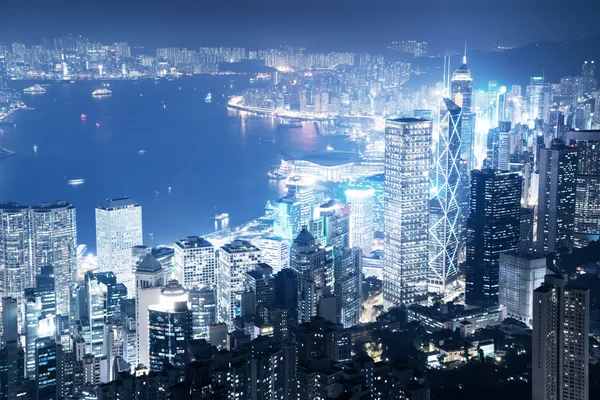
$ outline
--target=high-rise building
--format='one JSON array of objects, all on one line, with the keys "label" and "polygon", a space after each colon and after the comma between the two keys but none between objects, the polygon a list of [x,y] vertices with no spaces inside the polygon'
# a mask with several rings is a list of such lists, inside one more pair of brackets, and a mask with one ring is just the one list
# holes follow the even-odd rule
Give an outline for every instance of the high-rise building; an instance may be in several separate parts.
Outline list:
[{"label": "high-rise building", "polygon": [[317,314],[317,304],[318,300],[316,291],[320,288],[322,292],[329,294],[333,291],[333,270],[331,264],[332,258],[328,257],[326,249],[322,246],[318,244],[313,235],[304,227],[298,236],[295,238],[291,248],[290,261],[290,268],[297,274],[298,280],[298,323],[307,322]]},{"label": "high-rise building", "polygon": [[[353,190],[358,190],[363,191],[373,189],[373,216],[374,232],[383,232],[384,208],[384,174],[377,174],[367,177],[361,178],[348,186],[348,189]],[[345,203],[349,203],[348,198]]]},{"label": "high-rise building", "polygon": [[467,65],[466,52],[463,58],[463,62],[459,68],[453,74],[451,85],[451,99],[456,105],[462,109],[461,124],[461,130],[460,134],[461,140],[460,144],[461,148],[460,151],[462,159],[467,161],[468,166],[467,170],[475,169],[476,160],[474,152],[475,130],[475,121],[472,106],[472,98],[473,94],[472,81],[470,71]]},{"label": "high-rise building", "polygon": [[281,270],[289,267],[289,261],[290,241],[286,239],[276,236],[262,236],[252,240],[252,244],[261,250],[261,260],[273,268],[273,272],[277,273]]},{"label": "high-rise building", "polygon": [[590,295],[589,290],[567,283],[565,277],[558,275],[547,275],[543,285],[535,290],[533,299],[532,372],[532,400],[589,400],[589,329]]},{"label": "high-rise building", "polygon": [[423,301],[427,295],[429,208],[429,180],[432,127],[431,121],[413,118],[387,120],[385,135],[385,179],[384,194],[385,214],[384,225],[385,239],[384,248],[383,287],[384,305],[388,307]]},{"label": "high-rise building", "polygon": [[217,304],[216,290],[213,288],[206,288],[193,288],[188,291],[189,301],[192,313],[193,322],[192,326],[194,339],[208,339],[208,326],[217,322],[216,314]]},{"label": "high-rise building", "polygon": [[345,191],[346,201],[349,205],[350,209],[349,234],[349,247],[359,247],[366,256],[371,253],[373,247],[374,227],[374,199],[375,191],[371,189],[360,190],[356,189],[349,189]]},{"label": "high-rise building", "polygon": [[576,247],[584,247],[591,241],[600,239],[600,130],[597,131],[573,131],[567,133],[567,143],[576,147],[578,156],[577,165],[577,176],[574,238]]},{"label": "high-rise building", "polygon": [[574,243],[575,207],[576,200],[577,148],[567,146],[560,139],[554,139],[550,148],[540,150],[538,203],[536,248],[539,253],[548,252],[554,252],[561,248],[571,249]]},{"label": "high-rise building", "polygon": [[550,95],[549,84],[545,83],[544,77],[531,77],[530,82],[526,89],[528,108],[528,116],[530,121],[534,121],[540,119],[547,120],[549,110],[551,105],[550,102]]},{"label": "high-rise building", "polygon": [[12,341],[7,343],[0,348],[0,399],[5,400],[16,400],[21,398],[17,394],[19,390],[19,385],[23,379],[24,375],[23,366],[24,368],[24,354],[22,349],[19,345],[17,341]]},{"label": "high-rise building", "polygon": [[522,181],[520,174],[488,169],[471,171],[471,188],[470,213],[467,224],[466,293],[465,302],[470,305],[488,306],[499,304],[499,261],[500,253],[517,249],[519,241],[520,229],[520,208]]},{"label": "high-rise building", "polygon": [[192,312],[188,303],[188,294],[185,290],[176,280],[172,280],[162,289],[159,302],[148,307],[149,329],[149,367],[151,371],[160,371],[168,364],[181,368],[186,365],[188,344],[192,337]]},{"label": "high-rise building", "polygon": [[595,78],[595,64],[593,60],[591,62],[585,61],[582,66],[582,73],[580,83],[580,88],[579,92],[583,95],[586,94],[590,94],[597,89],[597,82]]},{"label": "high-rise building", "polygon": [[458,271],[459,240],[461,231],[461,211],[459,193],[460,195],[461,171],[460,167],[461,155],[460,151],[461,137],[461,125],[462,109],[449,99],[444,99],[444,108],[441,112],[442,117],[439,126],[439,138],[435,148],[430,174],[431,184],[431,196],[429,212],[429,256],[428,291],[444,292],[449,279],[456,275]]},{"label": "high-rise building", "polygon": [[200,288],[205,287],[213,287],[216,281],[215,277],[216,267],[216,252],[215,248],[209,241],[197,236],[192,236],[175,242],[174,262],[175,278],[179,280],[184,288],[189,289],[196,287]]},{"label": "high-rise building", "polygon": [[545,257],[529,253],[523,253],[509,252],[500,254],[499,265],[499,303],[506,307],[507,317],[514,318],[525,323],[530,327],[533,322],[533,293],[544,281],[547,271]]},{"label": "high-rise building", "polygon": [[136,286],[134,276],[135,267],[132,262],[131,252],[133,247],[143,244],[142,223],[142,207],[133,200],[128,198],[120,198],[105,201],[96,208],[96,244],[98,260],[98,269],[103,272],[112,272],[117,276],[117,281],[125,285],[129,294],[133,296]]},{"label": "high-rise building", "polygon": [[2,318],[1,324],[2,328],[2,335],[0,343],[0,347],[4,346],[8,342],[19,340],[18,319],[18,303],[17,299],[10,297],[5,297],[0,300],[2,307],[2,313],[0,314]]},{"label": "high-rise building", "polygon": [[338,321],[346,328],[356,325],[360,322],[362,307],[362,259],[363,253],[360,247],[342,249],[334,249],[334,289],[337,305]]},{"label": "high-rise building", "polygon": [[37,385],[36,399],[41,400],[53,400],[60,397],[62,376],[62,364],[63,352],[62,345],[58,344],[50,338],[42,338],[36,340],[36,351],[35,355],[36,365],[36,369],[35,378]]},{"label": "high-rise building", "polygon": [[32,267],[36,274],[40,273],[42,267],[50,265],[53,267],[56,292],[57,314],[70,317],[70,304],[69,297],[71,284],[77,281],[77,239],[76,216],[75,208],[69,203],[60,201],[53,204],[45,203],[31,208],[31,231]]},{"label": "high-rise building", "polygon": [[7,67],[6,62],[6,58],[5,56],[0,54],[0,91],[5,90],[8,88],[8,80],[9,80]]},{"label": "high-rise building", "polygon": [[225,323],[231,326],[233,319],[241,315],[241,296],[244,291],[244,279],[245,273],[255,269],[256,265],[261,261],[261,251],[249,242],[242,240],[236,240],[221,247],[218,252],[217,265],[217,318],[219,322]]}]

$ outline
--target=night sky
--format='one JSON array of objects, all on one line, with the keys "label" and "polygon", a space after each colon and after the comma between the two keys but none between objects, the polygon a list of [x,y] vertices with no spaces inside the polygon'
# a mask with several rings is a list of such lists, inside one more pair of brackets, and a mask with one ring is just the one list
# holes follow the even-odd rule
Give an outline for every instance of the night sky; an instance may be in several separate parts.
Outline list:
[{"label": "night sky", "polygon": [[424,40],[429,42],[432,53],[460,49],[466,38],[471,48],[483,50],[497,46],[517,46],[543,40],[574,40],[586,36],[600,34],[600,2],[593,0],[504,0],[500,1],[470,0],[304,0],[296,1],[246,0],[0,0],[0,42],[9,43],[16,40],[37,43],[41,37],[52,37],[71,32],[102,41],[127,40],[134,45],[160,46],[239,45],[250,47],[285,45],[303,46],[316,50],[338,50],[377,51],[393,40]]}]

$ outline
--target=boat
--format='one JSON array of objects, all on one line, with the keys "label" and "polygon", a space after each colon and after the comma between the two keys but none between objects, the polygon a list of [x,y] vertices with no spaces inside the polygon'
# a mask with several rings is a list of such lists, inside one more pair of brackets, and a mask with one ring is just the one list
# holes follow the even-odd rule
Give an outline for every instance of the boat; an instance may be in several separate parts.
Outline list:
[{"label": "boat", "polygon": [[104,88],[100,88],[102,89],[98,89],[92,92],[92,96],[95,97],[106,97],[112,95],[112,91],[108,89]]},{"label": "boat", "polygon": [[34,153],[37,153],[38,147],[39,146],[35,145],[33,147]]},{"label": "boat", "polygon": [[139,156],[140,155],[144,155],[146,152],[146,150],[142,150],[144,149],[138,151]]},{"label": "boat", "polygon": [[284,179],[288,176],[287,175],[279,170],[275,169],[268,172],[267,175],[270,179],[279,180]]},{"label": "boat", "polygon": [[98,129],[100,127],[100,123],[97,123],[95,124]]},{"label": "boat", "polygon": [[87,116],[87,115],[82,113],[80,117],[82,121],[83,120],[86,120]]},{"label": "boat", "polygon": [[23,90],[24,93],[37,94],[41,94],[46,92],[46,89],[39,85],[40,84],[36,84],[32,86],[24,89]]},{"label": "boat", "polygon": [[273,143],[273,145],[276,141],[275,139],[263,138],[259,138],[259,142],[262,143]]},{"label": "boat", "polygon": [[225,220],[229,218],[229,214],[227,213],[220,213],[222,214],[215,215],[213,219],[216,221],[221,221]]},{"label": "boat", "polygon": [[210,92],[206,95],[205,100],[206,103],[211,103],[212,101],[212,94]]},{"label": "boat", "polygon": [[15,152],[1,147],[1,142],[0,145],[0,159],[11,156],[16,154]]},{"label": "boat", "polygon": [[72,179],[68,180],[68,184],[72,186],[77,186],[82,184],[85,183],[85,179],[81,178],[76,178],[78,179]]}]

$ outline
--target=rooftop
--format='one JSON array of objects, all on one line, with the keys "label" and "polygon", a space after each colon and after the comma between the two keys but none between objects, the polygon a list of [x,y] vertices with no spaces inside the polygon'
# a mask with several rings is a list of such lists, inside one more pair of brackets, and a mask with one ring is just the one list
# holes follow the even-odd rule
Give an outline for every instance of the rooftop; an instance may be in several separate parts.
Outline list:
[{"label": "rooftop", "polygon": [[210,247],[214,246],[207,240],[201,237],[197,236],[188,236],[187,238],[179,240],[180,241],[175,242],[175,245],[181,248],[190,248],[206,247]]},{"label": "rooftop", "polygon": [[97,208],[98,209],[111,210],[130,207],[135,207],[140,205],[134,200],[129,198],[123,197],[125,198],[108,199],[101,203]]}]

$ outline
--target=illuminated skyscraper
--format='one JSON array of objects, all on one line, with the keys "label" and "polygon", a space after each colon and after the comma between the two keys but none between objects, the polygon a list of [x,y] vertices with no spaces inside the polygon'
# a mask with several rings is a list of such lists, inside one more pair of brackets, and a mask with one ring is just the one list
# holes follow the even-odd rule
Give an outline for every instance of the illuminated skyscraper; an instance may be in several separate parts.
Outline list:
[{"label": "illuminated skyscraper", "polygon": [[584,247],[591,241],[600,239],[600,131],[572,131],[567,134],[567,143],[576,147],[578,156],[575,219],[575,230],[574,239],[576,247]]},{"label": "illuminated skyscraper", "polygon": [[459,240],[461,227],[459,195],[461,174],[460,163],[461,108],[449,99],[444,99],[444,106],[445,110],[441,110],[442,117],[439,126],[439,136],[430,173],[432,197],[430,201],[429,232],[429,273],[428,277],[429,291],[443,292],[449,279],[458,272],[458,262]]},{"label": "illuminated skyscraper", "polygon": [[340,323],[346,328],[356,325],[360,322],[360,318],[362,310],[362,259],[363,253],[359,247],[339,249],[334,249],[334,288],[339,316]]},{"label": "illuminated skyscraper", "polygon": [[192,236],[175,242],[175,252],[174,256],[175,272],[175,278],[182,282],[182,286],[188,290],[192,288],[212,287],[215,285],[216,259],[216,251],[214,246],[210,242],[200,237]]},{"label": "illuminated skyscraper", "polygon": [[472,171],[471,180],[471,202],[470,213],[467,223],[466,291],[465,302],[470,305],[486,306],[499,304],[499,261],[500,253],[518,249],[520,233],[520,219],[522,180],[520,174],[487,169]]},{"label": "illuminated skyscraper", "polygon": [[597,82],[595,78],[595,65],[594,61],[585,61],[582,66],[582,74],[580,84],[580,94],[590,94],[597,89]]},{"label": "illuminated skyscraper", "polygon": [[273,268],[273,272],[277,273],[281,270],[289,267],[289,263],[290,241],[277,236],[264,236],[252,240],[252,244],[261,250],[261,260]]},{"label": "illuminated skyscraper", "polygon": [[384,246],[383,287],[384,305],[388,307],[423,301],[427,295],[429,210],[429,192],[430,182],[429,178],[431,154],[432,124],[430,120],[411,118],[387,120],[385,135],[385,150],[384,225],[385,239]]},{"label": "illuminated skyscraper", "polygon": [[261,261],[261,254],[260,250],[247,241],[240,240],[236,240],[223,246],[218,250],[216,283],[217,287],[217,317],[219,322],[225,323],[231,326],[233,319],[240,315],[241,311],[241,296],[244,291],[244,281],[245,273],[255,269],[256,265]]},{"label": "illuminated skyscraper", "polygon": [[8,73],[6,63],[6,59],[4,55],[0,55],[0,91],[5,90],[8,88]]},{"label": "illuminated skyscraper", "polygon": [[550,148],[540,150],[539,172],[539,180],[537,226],[537,235],[536,248],[539,253],[548,252],[554,252],[561,248],[571,249],[574,244],[575,212],[576,192],[577,184],[576,180],[577,170],[577,149],[573,147],[568,147],[560,139],[554,139]]},{"label": "illuminated skyscraper", "polygon": [[475,122],[474,115],[472,111],[472,94],[473,94],[471,73],[467,65],[466,52],[464,53],[462,65],[454,72],[451,84],[451,99],[456,105],[462,109],[460,139],[461,137],[460,147],[460,151],[462,159],[468,161],[468,171],[475,168],[476,159],[474,154],[475,134]]},{"label": "illuminated skyscraper", "polygon": [[31,221],[32,233],[31,237],[32,261],[32,267],[36,274],[41,273],[41,268],[50,265],[54,268],[54,274],[57,304],[57,314],[70,317],[70,285],[77,281],[77,235],[75,207],[66,202],[58,202],[53,204],[45,203],[31,208]]},{"label": "illuminated skyscraper", "polygon": [[149,329],[148,333],[149,339],[149,367],[151,371],[161,371],[168,364],[178,367],[183,367],[187,362],[187,355],[188,343],[192,338],[192,312],[189,306],[188,294],[176,280],[171,280],[161,291],[159,302],[148,307]]},{"label": "illuminated skyscraper", "polygon": [[24,301],[24,289],[33,286],[35,273],[31,267],[30,240],[30,219],[29,208],[15,203],[0,203],[0,297],[9,297],[17,299],[19,331],[23,332],[25,328]]},{"label": "illuminated skyscraper", "polygon": [[133,200],[128,198],[121,198],[112,200],[106,200],[96,208],[96,244],[98,260],[98,269],[102,272],[114,272],[119,282],[125,285],[130,296],[135,293],[134,265],[132,259],[132,247],[143,244],[142,223],[142,207]]},{"label": "illuminated skyscraper", "polygon": [[349,205],[350,209],[349,237],[350,247],[360,247],[364,254],[368,255],[372,251],[374,230],[374,201],[375,191],[372,189],[359,190],[355,189],[350,189],[345,191],[346,201]]},{"label": "illuminated skyscraper", "polygon": [[532,400],[588,400],[590,391],[589,382],[589,371],[590,349],[589,331],[590,293],[588,289],[568,284],[562,275],[546,275],[544,284],[534,291],[533,304],[532,367]]},{"label": "illuminated skyscraper", "polygon": [[549,84],[545,83],[544,77],[531,77],[530,82],[526,89],[526,92],[528,104],[528,111],[529,120],[533,121],[537,119],[547,119],[549,114],[550,106],[550,95]]}]

